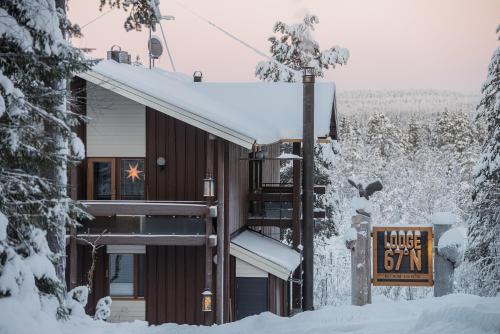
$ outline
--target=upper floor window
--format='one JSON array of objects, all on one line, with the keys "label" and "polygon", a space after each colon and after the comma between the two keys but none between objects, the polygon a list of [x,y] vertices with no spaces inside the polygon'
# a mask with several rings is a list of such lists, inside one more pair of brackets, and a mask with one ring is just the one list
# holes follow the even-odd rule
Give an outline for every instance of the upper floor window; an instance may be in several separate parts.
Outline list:
[{"label": "upper floor window", "polygon": [[121,179],[120,184],[120,198],[124,200],[140,200],[144,199],[145,178],[144,167],[144,159],[121,159],[120,168]]},{"label": "upper floor window", "polygon": [[90,200],[113,200],[117,199],[130,200],[141,200],[145,199],[145,166],[144,159],[140,158],[88,158],[87,187],[87,198]]}]

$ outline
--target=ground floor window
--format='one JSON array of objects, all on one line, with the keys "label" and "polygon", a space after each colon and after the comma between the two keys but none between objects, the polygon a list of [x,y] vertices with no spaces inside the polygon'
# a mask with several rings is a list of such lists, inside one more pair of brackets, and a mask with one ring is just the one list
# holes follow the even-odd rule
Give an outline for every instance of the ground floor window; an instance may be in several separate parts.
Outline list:
[{"label": "ground floor window", "polygon": [[109,289],[111,297],[117,297],[140,298],[144,297],[144,282],[145,262],[145,258],[144,254],[109,254]]}]

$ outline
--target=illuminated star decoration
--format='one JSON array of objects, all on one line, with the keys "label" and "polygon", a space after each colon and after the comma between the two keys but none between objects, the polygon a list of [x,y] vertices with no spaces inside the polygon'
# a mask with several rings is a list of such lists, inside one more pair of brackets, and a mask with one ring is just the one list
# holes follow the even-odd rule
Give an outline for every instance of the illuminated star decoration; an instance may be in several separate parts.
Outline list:
[{"label": "illuminated star decoration", "polygon": [[140,180],[140,173],[144,173],[138,169],[138,164],[137,164],[134,166],[133,167],[130,163],[129,165],[129,169],[125,171],[128,173],[127,178],[131,179],[134,183],[136,179],[139,180]]}]

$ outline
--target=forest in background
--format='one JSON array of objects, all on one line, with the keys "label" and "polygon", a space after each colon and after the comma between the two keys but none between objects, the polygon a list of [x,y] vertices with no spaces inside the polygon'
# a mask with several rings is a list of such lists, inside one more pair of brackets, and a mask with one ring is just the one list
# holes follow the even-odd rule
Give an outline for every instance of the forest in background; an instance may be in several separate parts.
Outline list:
[{"label": "forest in background", "polygon": [[[455,214],[465,233],[466,225],[471,213],[473,184],[473,169],[478,159],[485,126],[475,118],[479,94],[473,94],[428,90],[417,91],[361,91],[337,92],[337,105],[340,140],[332,145],[322,145],[318,167],[322,174],[328,175],[329,183],[324,201],[332,210],[332,218],[337,235],[330,238],[318,238],[316,242],[315,275],[315,301],[317,306],[350,304],[350,253],[344,245],[344,234],[351,222],[351,199],[359,194],[346,180],[351,177],[361,181],[380,179],[384,187],[383,191],[376,193],[370,200],[372,204],[372,225],[416,225],[429,224],[432,214],[445,211]],[[377,287],[372,290],[374,295],[382,295],[391,299],[416,299],[432,294],[432,288]],[[456,270],[455,287],[457,292],[474,293],[474,280],[468,263],[464,263]]]}]

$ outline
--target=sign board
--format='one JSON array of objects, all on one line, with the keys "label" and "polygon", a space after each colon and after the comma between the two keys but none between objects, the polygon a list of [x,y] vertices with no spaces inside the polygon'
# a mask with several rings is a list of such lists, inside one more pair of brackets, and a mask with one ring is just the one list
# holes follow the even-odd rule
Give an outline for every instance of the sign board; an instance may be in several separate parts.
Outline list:
[{"label": "sign board", "polygon": [[408,226],[406,227],[373,227],[373,284],[381,286],[433,286],[433,239],[432,227],[416,227]]}]

